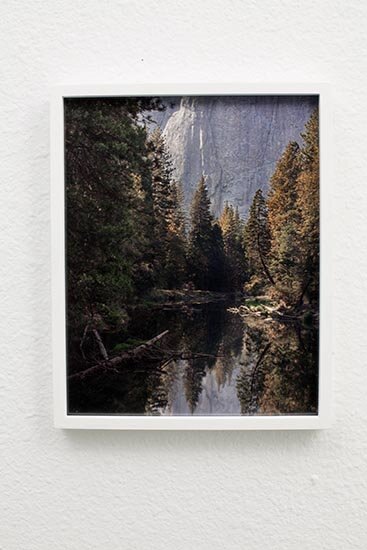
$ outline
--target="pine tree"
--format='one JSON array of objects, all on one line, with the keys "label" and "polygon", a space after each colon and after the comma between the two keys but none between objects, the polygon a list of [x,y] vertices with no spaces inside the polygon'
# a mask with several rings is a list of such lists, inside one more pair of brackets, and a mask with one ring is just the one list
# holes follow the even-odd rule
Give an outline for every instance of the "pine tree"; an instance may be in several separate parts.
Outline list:
[{"label": "pine tree", "polygon": [[269,255],[271,243],[268,219],[268,213],[265,199],[260,188],[255,194],[253,201],[250,208],[249,217],[244,230],[244,242],[247,255],[249,277],[250,279],[246,287],[248,291],[257,293],[263,291],[269,284],[274,285],[274,280],[270,272],[268,265]]},{"label": "pine tree", "polygon": [[160,286],[167,285],[165,268],[168,254],[168,226],[173,207],[171,190],[172,186],[172,175],[173,169],[171,161],[166,149],[164,137],[160,129],[158,128],[152,132],[148,142],[149,152],[149,158],[151,162],[152,172],[152,189],[154,220],[154,236],[155,266],[157,274],[157,281]]},{"label": "pine tree", "polygon": [[164,268],[166,273],[165,275],[168,288],[179,288],[184,281],[186,273],[186,228],[185,217],[183,207],[183,193],[181,185],[177,182],[173,182],[170,189],[171,197],[171,208],[169,215],[167,229],[167,248]]},{"label": "pine tree", "polygon": [[274,173],[270,180],[270,186],[267,203],[268,207],[269,221],[272,237],[272,239],[276,239],[284,226],[288,221],[293,219],[297,220],[298,214],[296,209],[297,193],[297,180],[300,173],[300,150],[299,145],[295,142],[290,142],[278,162]]},{"label": "pine tree", "polygon": [[205,289],[208,288],[210,271],[210,265],[209,258],[211,246],[212,224],[212,216],[210,212],[210,203],[204,177],[201,177],[193,198],[190,215],[191,219],[188,250],[188,261],[189,277],[193,282],[197,288]]},{"label": "pine tree", "polygon": [[193,414],[199,400],[200,395],[202,391],[202,381],[205,374],[205,364],[202,359],[193,359],[188,361],[187,362],[185,368],[183,380],[184,380],[184,387],[186,400],[189,408],[190,413]]},{"label": "pine tree", "polygon": [[275,293],[287,302],[292,302],[299,293],[299,280],[300,260],[298,230],[300,215],[297,199],[297,182],[301,171],[300,158],[300,148],[296,142],[290,142],[286,148],[277,165],[274,173],[270,181],[270,187],[267,204],[268,205],[269,223],[271,235],[271,255],[270,268],[275,281]]},{"label": "pine tree", "polygon": [[209,268],[208,289],[215,291],[223,291],[227,290],[226,267],[226,257],[222,231],[218,222],[214,222],[212,226],[211,237],[211,243],[209,257]]},{"label": "pine tree", "polygon": [[188,249],[188,273],[190,278],[197,288],[202,289],[210,289],[212,285],[212,266],[214,255],[214,236],[219,237],[217,230],[213,234],[213,218],[210,211],[210,203],[204,177],[201,177],[194,195],[191,207],[191,218]]},{"label": "pine tree", "polygon": [[304,143],[301,149],[301,172],[297,181],[297,205],[300,212],[299,232],[300,249],[302,256],[303,267],[300,280],[300,294],[298,298],[298,305],[301,305],[306,297],[313,305],[317,306],[319,298],[319,205],[319,128],[318,111],[315,110],[306,125],[305,131],[302,135]]},{"label": "pine tree", "polygon": [[149,258],[152,242],[150,227],[153,214],[150,165],[147,159],[146,130],[137,122],[143,110],[154,108],[154,101],[129,98],[123,99],[106,98],[102,99],[69,99],[65,101],[65,161],[67,235],[68,323],[72,324],[85,323],[84,317],[113,310],[117,304],[131,298],[138,291],[143,276],[145,290],[151,286],[152,281],[149,264]]},{"label": "pine tree", "polygon": [[152,188],[154,219],[154,234],[155,240],[154,247],[157,281],[159,285],[174,288],[181,286],[185,273],[185,221],[183,209],[182,191],[179,184],[173,179],[173,165],[165,143],[164,137],[161,130],[157,128],[150,137],[149,144],[152,169]]},{"label": "pine tree", "polygon": [[226,260],[226,279],[229,290],[241,290],[246,279],[247,271],[246,259],[242,236],[243,232],[243,224],[239,215],[238,208],[234,209],[233,206],[226,203],[219,220],[219,224],[222,230]]},{"label": "pine tree", "polygon": [[318,303],[319,279],[319,145],[318,114],[317,109],[311,116],[302,135],[304,143],[301,149],[297,143],[291,142],[278,162],[275,172],[270,181],[270,189],[268,199],[269,220],[271,235],[270,269],[275,281],[273,292],[277,297],[281,297],[287,304],[295,308],[301,307],[305,300],[315,307]]}]

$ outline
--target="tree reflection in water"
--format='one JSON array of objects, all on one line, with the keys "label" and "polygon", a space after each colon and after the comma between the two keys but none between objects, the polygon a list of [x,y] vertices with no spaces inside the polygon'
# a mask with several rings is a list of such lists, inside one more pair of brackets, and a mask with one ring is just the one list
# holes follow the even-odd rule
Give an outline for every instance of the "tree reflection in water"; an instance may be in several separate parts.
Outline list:
[{"label": "tree reflection in water", "polygon": [[[167,329],[169,333],[166,344],[168,348],[182,351],[184,359],[167,360],[161,364],[146,360],[123,367],[116,372],[101,372],[92,379],[76,381],[69,385],[69,413],[75,413],[154,415],[249,415],[316,414],[318,394],[318,333],[316,329],[308,329],[295,324],[287,324],[250,317],[243,318],[227,311],[229,304],[223,302],[201,305],[188,310],[139,311],[130,327],[131,335],[136,338],[148,338]],[[122,336],[118,335],[109,336],[108,343],[110,351]]]},{"label": "tree reflection in water", "polygon": [[276,321],[266,322],[258,319],[252,320],[247,319],[247,324],[245,333],[246,359],[237,382],[237,388],[241,406],[241,414],[259,414],[268,415],[291,414],[317,414],[318,398],[318,332],[315,328],[307,329],[298,324],[284,324]]}]

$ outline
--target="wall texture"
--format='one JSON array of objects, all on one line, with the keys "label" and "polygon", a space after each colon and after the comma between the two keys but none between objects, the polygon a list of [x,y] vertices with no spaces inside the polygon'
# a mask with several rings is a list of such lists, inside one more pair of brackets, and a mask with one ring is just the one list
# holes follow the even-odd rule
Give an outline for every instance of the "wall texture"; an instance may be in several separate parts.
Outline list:
[{"label": "wall texture", "polygon": [[[366,548],[367,474],[366,340],[367,276],[367,179],[366,40],[367,8],[364,1],[230,0],[175,1],[81,0],[36,1],[2,0],[0,8],[0,62],[1,194],[0,198],[1,388],[1,490],[0,547],[5,550],[225,549],[276,550],[349,550]],[[175,433],[71,432],[55,430],[52,423],[51,343],[50,339],[49,138],[48,86],[58,83],[173,81],[330,81],[334,88],[333,108],[335,165],[331,201],[335,220],[333,247],[334,299],[333,334],[335,421],[332,429],[317,433]]]}]

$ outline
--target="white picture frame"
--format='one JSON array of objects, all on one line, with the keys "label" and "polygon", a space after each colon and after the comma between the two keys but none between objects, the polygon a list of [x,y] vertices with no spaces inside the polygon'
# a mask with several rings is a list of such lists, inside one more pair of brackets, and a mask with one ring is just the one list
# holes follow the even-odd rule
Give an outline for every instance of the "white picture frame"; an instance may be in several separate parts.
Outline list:
[{"label": "white picture frame", "polygon": [[[330,100],[329,87],[325,84],[275,83],[259,84],[149,84],[56,86],[52,91],[51,104],[51,181],[52,319],[54,403],[54,423],[56,428],[87,429],[157,430],[304,430],[328,428],[331,422],[332,374],[331,333],[332,262],[331,243],[332,227],[330,181],[330,153],[331,133],[329,115]],[[271,416],[128,416],[106,415],[68,415],[67,410],[66,330],[65,323],[65,231],[64,208],[64,119],[63,98],[124,96],[241,95],[319,95],[320,143],[321,158],[320,167],[320,328],[319,353],[319,403],[317,415]]]}]

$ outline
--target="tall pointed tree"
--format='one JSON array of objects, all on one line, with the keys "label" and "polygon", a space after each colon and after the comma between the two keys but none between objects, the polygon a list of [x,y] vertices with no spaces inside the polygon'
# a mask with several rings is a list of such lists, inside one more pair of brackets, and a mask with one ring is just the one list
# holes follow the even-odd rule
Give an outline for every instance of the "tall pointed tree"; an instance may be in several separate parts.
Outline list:
[{"label": "tall pointed tree", "polygon": [[210,265],[209,258],[211,245],[212,223],[212,216],[210,212],[210,203],[204,177],[202,176],[195,191],[191,206],[190,218],[190,228],[188,250],[188,262],[189,276],[197,288],[208,288],[209,276]]},{"label": "tall pointed tree", "polygon": [[298,300],[298,305],[301,305],[306,297],[312,304],[317,305],[319,297],[319,227],[320,223],[319,216],[320,203],[319,190],[319,125],[318,110],[316,109],[311,116],[302,135],[304,143],[301,149],[301,172],[297,181],[297,203],[300,213],[299,232],[303,262],[303,267],[301,281],[301,288]]},{"label": "tall pointed tree", "polygon": [[212,260],[214,255],[213,236],[213,218],[210,211],[210,200],[203,175],[199,182],[192,201],[189,239],[188,246],[188,269],[189,277],[198,289],[210,289],[212,280]]},{"label": "tall pointed tree", "polygon": [[179,185],[173,178],[173,165],[161,130],[157,128],[149,138],[150,157],[152,168],[152,188],[154,219],[154,233],[155,241],[154,246],[157,283],[161,286],[167,286],[171,288],[179,287],[183,282],[185,267],[185,222],[183,210],[182,192]]},{"label": "tall pointed tree", "polygon": [[249,291],[256,292],[262,292],[269,284],[274,286],[274,280],[272,276],[268,265],[271,242],[268,218],[268,213],[265,198],[260,188],[255,194],[250,208],[249,217],[244,230],[244,242],[247,253],[249,275],[250,280],[247,286]]},{"label": "tall pointed tree", "polygon": [[211,238],[211,243],[209,257],[209,268],[208,289],[215,291],[224,291],[228,288],[227,284],[226,261],[225,248],[223,238],[223,234],[219,224],[216,220],[212,225]]},{"label": "tall pointed tree", "polygon": [[184,281],[186,273],[186,222],[183,207],[183,194],[181,185],[177,182],[173,182],[170,189],[171,197],[171,208],[168,219],[167,232],[167,248],[164,268],[166,272],[166,280],[168,288],[179,288]]},{"label": "tall pointed tree", "polygon": [[157,281],[159,285],[164,286],[166,282],[164,278],[165,273],[162,269],[166,262],[168,243],[167,244],[168,224],[172,209],[172,196],[171,192],[172,180],[172,164],[169,156],[167,152],[164,137],[160,129],[156,128],[149,137],[148,145],[149,149],[149,157],[152,169],[152,188],[154,219],[154,226],[153,231],[154,235],[155,265],[157,273]]},{"label": "tall pointed tree", "polygon": [[292,302],[299,293],[299,276],[300,264],[299,243],[297,230],[300,218],[299,207],[297,201],[297,183],[301,170],[299,145],[295,142],[290,142],[286,148],[277,165],[274,173],[270,181],[270,188],[267,201],[271,236],[271,259],[270,263],[271,271],[276,283],[276,293],[288,302]]},{"label": "tall pointed tree", "polygon": [[243,232],[243,225],[239,215],[238,209],[226,203],[219,219],[219,224],[222,230],[226,260],[226,279],[229,290],[241,290],[246,279],[247,271],[246,259],[242,236]]}]

